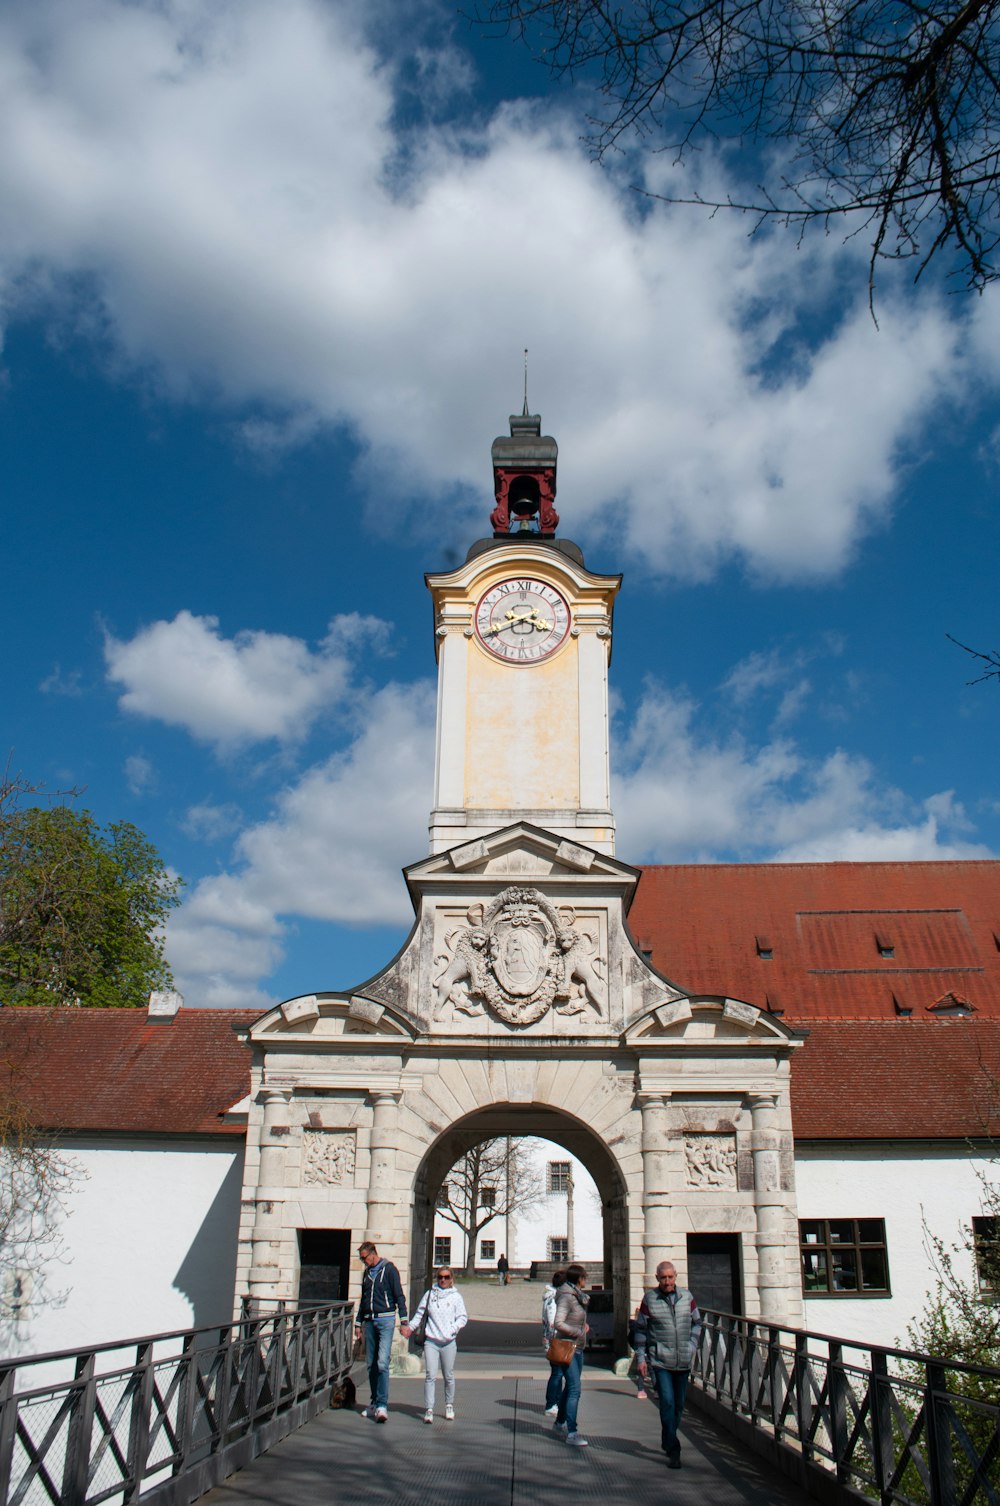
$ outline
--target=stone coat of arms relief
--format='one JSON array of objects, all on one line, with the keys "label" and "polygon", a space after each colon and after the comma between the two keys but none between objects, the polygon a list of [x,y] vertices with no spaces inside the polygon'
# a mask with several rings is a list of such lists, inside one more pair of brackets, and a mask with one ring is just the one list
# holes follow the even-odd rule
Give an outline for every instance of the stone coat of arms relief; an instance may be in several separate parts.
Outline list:
[{"label": "stone coat of arms relief", "polygon": [[487,906],[475,903],[466,913],[467,925],[450,931],[444,938],[444,951],[434,958],[435,1019],[449,1007],[474,1018],[488,1012],[511,1026],[527,1026],[542,1018],[551,1007],[561,1014],[574,1015],[590,1009],[600,1018],[606,1018],[607,988],[597,940],[578,924],[575,911],[567,906],[557,907],[534,888],[508,887]]}]

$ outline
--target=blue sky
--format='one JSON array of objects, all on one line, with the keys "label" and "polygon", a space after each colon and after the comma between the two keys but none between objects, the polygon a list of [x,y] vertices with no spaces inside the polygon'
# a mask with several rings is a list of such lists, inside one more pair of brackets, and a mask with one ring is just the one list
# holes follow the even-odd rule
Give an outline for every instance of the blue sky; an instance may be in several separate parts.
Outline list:
[{"label": "blue sky", "polygon": [[[15,768],[51,789],[79,786],[98,819],[135,821],[188,883],[167,947],[188,1003],[246,1005],[359,982],[388,960],[409,926],[401,866],[425,856],[432,767],[434,645],[423,572],[453,565],[485,527],[492,500],[489,445],[521,403],[522,347],[530,347],[530,403],[559,442],[560,532],[580,542],[592,569],[625,572],[613,646],[614,790],[620,856],[632,862],[978,857],[1000,849],[999,693],[945,637],[996,647],[999,301],[887,273],[879,286],[879,329],[867,314],[865,244],[769,233],[748,239],[746,222],[643,200],[632,184],[664,190],[681,170],[635,150],[601,168],[582,149],[587,83],[555,89],[513,42],[476,39],[445,5],[280,1],[9,0],[0,17],[0,475],[4,520],[4,740]],[[740,161],[704,154],[690,171],[706,189],[738,188]]]}]

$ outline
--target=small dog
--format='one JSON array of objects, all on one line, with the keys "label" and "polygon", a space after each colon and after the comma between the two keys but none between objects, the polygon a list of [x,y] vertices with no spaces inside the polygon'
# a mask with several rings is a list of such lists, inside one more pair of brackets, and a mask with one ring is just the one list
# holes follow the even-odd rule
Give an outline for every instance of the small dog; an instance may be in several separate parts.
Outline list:
[{"label": "small dog", "polygon": [[352,1379],[348,1376],[332,1388],[330,1403],[331,1408],[337,1409],[339,1408],[354,1409],[356,1404],[356,1388]]}]

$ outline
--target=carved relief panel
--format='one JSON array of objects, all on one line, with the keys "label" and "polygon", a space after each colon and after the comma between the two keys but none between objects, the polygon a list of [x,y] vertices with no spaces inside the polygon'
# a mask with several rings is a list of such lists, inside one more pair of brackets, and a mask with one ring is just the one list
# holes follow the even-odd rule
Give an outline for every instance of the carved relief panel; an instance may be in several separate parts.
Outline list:
[{"label": "carved relief panel", "polygon": [[684,1140],[687,1185],[693,1188],[737,1188],[737,1148],[735,1135],[725,1134],[703,1134],[685,1133]]},{"label": "carved relief panel", "polygon": [[356,1138],[354,1132],[339,1132],[324,1130],[304,1129],[303,1136],[302,1180],[304,1184],[353,1185],[356,1160]]}]

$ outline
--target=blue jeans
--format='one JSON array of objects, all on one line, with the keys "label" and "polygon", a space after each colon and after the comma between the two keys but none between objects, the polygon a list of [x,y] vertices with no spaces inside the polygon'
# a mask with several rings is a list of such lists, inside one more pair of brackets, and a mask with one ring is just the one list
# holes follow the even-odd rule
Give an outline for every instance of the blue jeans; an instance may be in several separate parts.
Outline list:
[{"label": "blue jeans", "polygon": [[[554,1390],[555,1394],[553,1399],[558,1406],[557,1423],[566,1423],[568,1436],[577,1432],[577,1415],[582,1383],[582,1373],[584,1354],[582,1349],[578,1349],[568,1365],[556,1365],[552,1367],[553,1374],[550,1378],[549,1386]],[[547,1388],[547,1402],[549,1393]]]},{"label": "blue jeans", "polygon": [[558,1406],[563,1385],[565,1367],[550,1363],[550,1376],[546,1386],[545,1405],[546,1410]]},{"label": "blue jeans", "polygon": [[670,1456],[679,1457],[681,1448],[676,1434],[683,1411],[689,1376],[688,1371],[662,1369],[652,1366],[651,1370],[659,1405],[662,1449]]},{"label": "blue jeans", "polygon": [[390,1313],[373,1319],[366,1319],[363,1325],[372,1407],[387,1407],[388,1402],[390,1357],[395,1325],[395,1313]]}]

